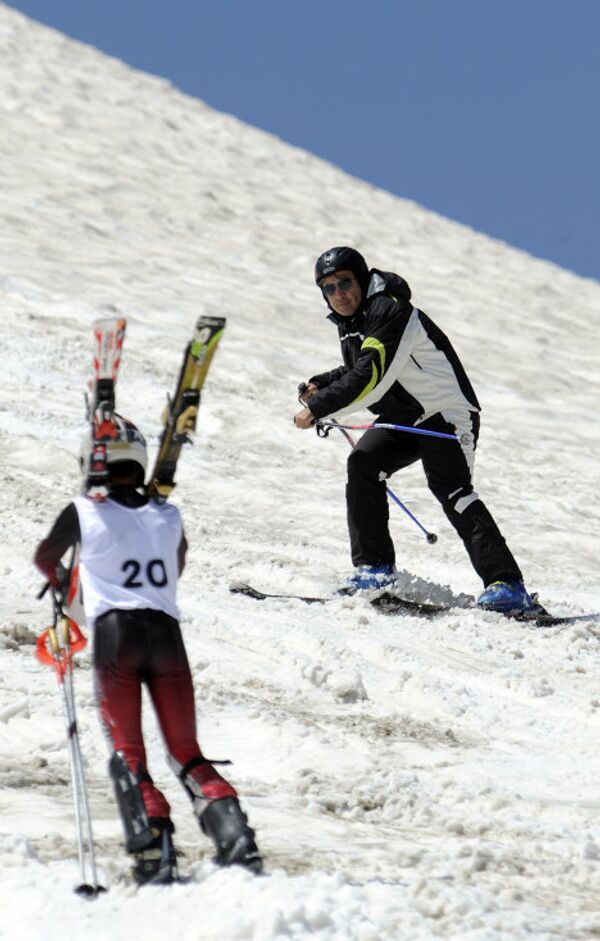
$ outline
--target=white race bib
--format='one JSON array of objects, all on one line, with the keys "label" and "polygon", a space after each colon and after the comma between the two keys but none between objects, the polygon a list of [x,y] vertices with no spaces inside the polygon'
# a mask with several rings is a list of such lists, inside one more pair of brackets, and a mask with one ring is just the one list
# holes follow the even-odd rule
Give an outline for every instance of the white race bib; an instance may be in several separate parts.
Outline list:
[{"label": "white race bib", "polygon": [[162,611],[179,620],[179,614],[176,603],[176,589],[178,574],[178,552],[183,530],[181,516],[176,506],[167,503],[161,504],[152,501],[138,508],[127,507],[109,498],[98,503],[82,496],[74,500],[79,519],[81,534],[81,545],[79,565],[86,619],[90,625],[102,614],[111,609],[136,609],[149,608]]}]

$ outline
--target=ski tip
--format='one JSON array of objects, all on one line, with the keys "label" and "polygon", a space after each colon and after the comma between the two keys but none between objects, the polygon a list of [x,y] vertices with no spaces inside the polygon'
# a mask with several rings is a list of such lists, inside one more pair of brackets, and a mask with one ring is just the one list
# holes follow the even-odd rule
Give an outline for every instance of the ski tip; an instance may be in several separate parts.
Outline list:
[{"label": "ski tip", "polygon": [[235,581],[229,584],[229,591],[232,593],[236,593],[243,594],[258,600],[263,600],[266,596],[265,594],[259,591],[248,584],[240,581]]},{"label": "ski tip", "polygon": [[239,581],[235,581],[229,584],[229,591],[233,593],[238,593],[247,591],[250,586],[246,583]]},{"label": "ski tip", "polygon": [[75,894],[79,895],[84,898],[91,899],[96,898],[99,894],[108,892],[105,886],[99,885],[93,885],[86,883],[82,883],[74,889]]}]

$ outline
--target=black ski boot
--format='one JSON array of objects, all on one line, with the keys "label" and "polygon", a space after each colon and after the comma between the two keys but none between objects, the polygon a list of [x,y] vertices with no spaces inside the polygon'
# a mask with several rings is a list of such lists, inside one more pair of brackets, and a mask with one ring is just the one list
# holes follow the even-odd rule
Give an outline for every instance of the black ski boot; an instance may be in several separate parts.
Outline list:
[{"label": "black ski boot", "polygon": [[138,885],[164,885],[172,883],[178,880],[178,875],[175,850],[172,839],[174,827],[170,820],[162,818],[149,818],[152,835],[152,840],[147,846],[134,852],[135,863],[132,870],[132,876]]},{"label": "black ski boot", "polygon": [[262,871],[263,865],[254,837],[254,831],[249,827],[246,816],[243,812],[236,798],[228,797],[212,801],[202,813],[200,820],[202,831],[216,842],[217,854],[213,859],[217,865],[224,866],[239,864],[258,874]]}]

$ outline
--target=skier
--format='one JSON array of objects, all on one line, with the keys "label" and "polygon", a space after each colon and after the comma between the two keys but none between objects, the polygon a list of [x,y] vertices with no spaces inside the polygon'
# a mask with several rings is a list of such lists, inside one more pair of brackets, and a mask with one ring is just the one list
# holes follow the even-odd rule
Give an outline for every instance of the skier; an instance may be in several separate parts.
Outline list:
[{"label": "skier", "polygon": [[[93,662],[98,710],[112,753],[109,767],[124,828],[127,851],[134,856],[133,875],[138,884],[172,882],[177,874],[170,806],[148,772],[141,723],[141,684],[147,686],[168,751],[168,762],[187,790],[202,830],[216,842],[215,862],[221,865],[240,864],[258,873],[263,865],[254,838],[238,800],[236,790],[203,755],[196,737],[195,703],[192,679],[179,625],[175,584],[184,567],[187,544],[179,511],[174,505],[149,500],[142,492],[147,462],[146,444],[138,428],[120,416],[115,416],[119,436],[107,445],[108,497],[99,502],[80,495],[61,512],[47,537],[38,546],[33,560],[57,593],[65,592],[67,573],[60,560],[71,545],[80,545],[79,568],[86,619],[94,635]],[[89,437],[83,451],[89,455]]]},{"label": "skier", "polygon": [[359,251],[346,246],[329,249],[316,260],[315,278],[329,309],[328,317],[338,328],[344,365],[310,378],[302,391],[303,409],[294,416],[296,426],[306,430],[318,419],[368,407],[381,421],[458,435],[458,441],[381,429],[368,429],[349,456],[346,498],[352,561],[356,569],[346,583],[349,591],[389,586],[396,580],[395,552],[389,531],[386,479],[394,472],[421,459],[429,487],[461,538],[485,589],[476,602],[483,608],[506,612],[530,609],[534,604],[523,584],[522,573],[495,522],[472,485],[474,454],[479,432],[479,403],[464,369],[448,338],[428,316],[410,303],[411,289],[399,275],[370,268]]}]

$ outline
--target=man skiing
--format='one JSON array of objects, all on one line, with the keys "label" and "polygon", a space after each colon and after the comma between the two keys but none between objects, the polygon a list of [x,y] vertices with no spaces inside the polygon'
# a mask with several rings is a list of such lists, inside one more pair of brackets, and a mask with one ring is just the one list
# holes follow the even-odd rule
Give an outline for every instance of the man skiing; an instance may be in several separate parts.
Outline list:
[{"label": "man skiing", "polygon": [[119,436],[107,444],[108,497],[98,502],[80,495],[61,512],[47,537],[37,546],[34,561],[57,593],[64,592],[66,573],[60,561],[70,546],[79,545],[79,569],[86,619],[94,635],[93,665],[99,714],[112,751],[109,767],[125,832],[126,850],[134,856],[133,876],[139,884],[170,882],[178,878],[169,805],[148,772],[141,723],[141,691],[144,683],[150,695],[168,752],[168,762],[190,796],[202,830],[215,841],[218,865],[240,864],[258,873],[263,866],[254,838],[233,786],[204,758],[197,740],[193,683],[181,633],[176,598],[176,582],[184,567],[187,544],[179,511],[174,505],[150,500],[142,492],[147,462],[146,444],[138,428],[120,416],[114,416]]},{"label": "man skiing", "polygon": [[329,309],[328,317],[338,328],[344,365],[309,379],[302,393],[303,408],[293,418],[297,428],[309,428],[318,419],[367,408],[385,422],[458,435],[457,441],[384,429],[368,429],[348,458],[347,511],[352,560],[356,569],[346,585],[351,591],[389,586],[396,578],[394,546],[390,537],[386,480],[394,472],[421,459],[429,486],[461,538],[485,589],[477,601],[482,607],[505,612],[529,610],[534,603],[524,587],[522,573],[489,511],[473,488],[472,479],[480,407],[468,377],[448,338],[428,316],[410,303],[411,291],[405,280],[396,274],[369,268],[363,256],[353,248],[342,246],[325,251],[316,261],[315,278]]}]

